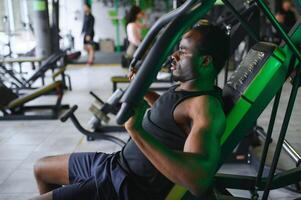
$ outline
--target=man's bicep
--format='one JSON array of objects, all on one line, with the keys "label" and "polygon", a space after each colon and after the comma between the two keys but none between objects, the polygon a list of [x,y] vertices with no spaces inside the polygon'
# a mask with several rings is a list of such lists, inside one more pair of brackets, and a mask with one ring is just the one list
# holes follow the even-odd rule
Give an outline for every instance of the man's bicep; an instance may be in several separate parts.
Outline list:
[{"label": "man's bicep", "polygon": [[200,153],[201,154],[205,153],[204,149],[206,141],[206,135],[208,131],[208,127],[205,125],[197,125],[199,126],[193,125],[189,134],[185,142],[184,148],[184,152],[196,153]]}]

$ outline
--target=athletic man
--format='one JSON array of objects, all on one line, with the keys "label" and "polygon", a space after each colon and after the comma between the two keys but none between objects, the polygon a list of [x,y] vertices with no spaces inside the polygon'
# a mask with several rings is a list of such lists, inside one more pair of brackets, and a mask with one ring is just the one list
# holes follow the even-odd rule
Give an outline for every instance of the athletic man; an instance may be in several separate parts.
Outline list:
[{"label": "athletic man", "polygon": [[225,118],[220,99],[220,91],[215,85],[215,79],[224,64],[228,54],[228,37],[218,28],[211,25],[198,25],[185,34],[180,42],[179,49],[172,56],[172,71],[174,79],[180,83],[172,87],[165,93],[160,96],[154,93],[150,93],[144,97],[151,107],[146,111],[147,105],[143,101],[135,111],[135,115],[126,122],[125,126],[131,138],[121,151],[113,154],[93,153],[77,153],[43,158],[36,162],[34,171],[41,196],[34,199],[74,200],[79,199],[104,199],[108,200],[117,199],[164,199],[172,187],[174,183],[187,187],[195,195],[202,195],[211,183],[220,155],[220,137],[225,127]]}]

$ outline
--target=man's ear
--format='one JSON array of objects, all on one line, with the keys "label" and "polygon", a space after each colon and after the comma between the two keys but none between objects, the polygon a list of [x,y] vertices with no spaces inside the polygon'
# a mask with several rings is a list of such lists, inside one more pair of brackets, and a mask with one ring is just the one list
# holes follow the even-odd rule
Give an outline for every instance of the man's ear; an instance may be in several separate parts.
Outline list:
[{"label": "man's ear", "polygon": [[203,60],[202,65],[204,66],[208,66],[212,61],[212,56],[208,55],[204,55],[206,56],[203,56]]}]

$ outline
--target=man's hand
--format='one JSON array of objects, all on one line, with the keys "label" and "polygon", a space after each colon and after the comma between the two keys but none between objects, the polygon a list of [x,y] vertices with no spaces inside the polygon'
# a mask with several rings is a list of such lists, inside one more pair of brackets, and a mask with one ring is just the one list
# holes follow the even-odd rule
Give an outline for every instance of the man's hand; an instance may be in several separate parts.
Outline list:
[{"label": "man's hand", "polygon": [[142,123],[145,112],[148,107],[149,107],[146,101],[144,100],[142,100],[134,111],[134,115],[125,123],[125,127],[127,131],[131,134],[132,132],[136,132],[142,129]]},{"label": "man's hand", "polygon": [[130,81],[133,80],[137,72],[137,69],[133,67],[131,67],[128,74],[128,77]]}]

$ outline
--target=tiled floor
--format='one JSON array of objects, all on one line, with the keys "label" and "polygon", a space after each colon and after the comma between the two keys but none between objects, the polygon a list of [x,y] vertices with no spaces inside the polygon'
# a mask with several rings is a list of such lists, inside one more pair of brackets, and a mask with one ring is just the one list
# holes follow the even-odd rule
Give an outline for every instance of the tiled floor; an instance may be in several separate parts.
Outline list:
[{"label": "tiled floor", "polygon": [[[63,123],[57,120],[53,121],[0,121],[0,200],[24,200],[38,194],[34,179],[32,169],[34,163],[38,158],[49,155],[83,151],[96,151],[113,152],[121,148],[109,142],[103,141],[99,141],[87,142],[84,136],[77,131],[70,121]],[[77,104],[79,108],[76,114],[85,127],[92,114],[87,110],[94,99],[89,95],[89,91],[93,91],[105,100],[110,96],[112,88],[110,80],[110,76],[125,74],[126,71],[118,67],[68,67],[68,74],[72,76],[73,91],[65,93],[64,102],[72,105]],[[292,120],[287,139],[301,152],[301,135],[300,137],[301,125],[300,121],[301,113],[301,94],[299,94],[292,118]],[[229,164],[222,167],[222,172],[249,174],[255,174],[255,170],[248,165],[237,165]],[[273,191],[270,193],[270,199],[293,199],[301,195],[282,189]],[[271,107],[270,105],[257,122],[261,125],[266,126],[268,122]],[[275,130],[279,132],[281,119],[283,117],[285,101],[282,101],[279,113],[280,118],[277,122]],[[290,88],[288,83],[284,88],[283,100],[287,100]],[[237,191],[232,190],[233,193],[242,196],[250,196],[248,192]],[[52,101],[51,96],[35,101],[34,103]],[[127,134],[116,134],[126,140]],[[110,122],[114,125],[114,119]]]}]

